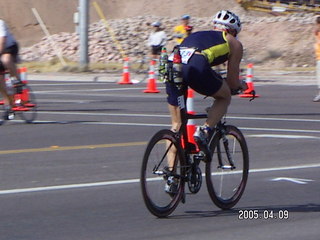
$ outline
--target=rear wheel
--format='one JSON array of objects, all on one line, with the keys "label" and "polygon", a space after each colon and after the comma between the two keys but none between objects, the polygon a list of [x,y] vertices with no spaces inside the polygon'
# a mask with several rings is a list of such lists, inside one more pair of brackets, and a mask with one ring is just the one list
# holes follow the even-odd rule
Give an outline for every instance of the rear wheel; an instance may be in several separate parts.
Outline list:
[{"label": "rear wheel", "polygon": [[218,131],[214,136],[209,146],[212,154],[210,162],[206,163],[206,181],[209,194],[213,202],[221,209],[230,209],[239,201],[245,189],[248,176],[249,164],[249,158],[247,145],[244,137],[240,130],[233,126],[228,125],[223,127],[225,132]]},{"label": "rear wheel", "polygon": [[176,137],[176,134],[169,130],[162,130],[154,135],[147,146],[144,156],[141,171],[141,175],[140,179],[143,198],[146,206],[152,214],[158,217],[165,217],[172,213],[178,205],[184,194],[184,178],[185,174],[184,163],[184,156],[179,141]]}]

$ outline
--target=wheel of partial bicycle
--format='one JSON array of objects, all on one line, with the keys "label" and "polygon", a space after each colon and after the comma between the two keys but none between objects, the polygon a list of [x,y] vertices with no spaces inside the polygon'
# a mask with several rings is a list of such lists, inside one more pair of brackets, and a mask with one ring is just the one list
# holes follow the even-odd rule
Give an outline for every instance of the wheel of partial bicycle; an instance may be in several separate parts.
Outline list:
[{"label": "wheel of partial bicycle", "polygon": [[161,130],[154,135],[148,144],[143,159],[140,180],[143,198],[146,206],[152,214],[158,217],[165,217],[173,212],[181,200],[184,194],[185,175],[184,162],[184,156],[180,145],[179,138],[176,137],[176,134],[169,130]]},{"label": "wheel of partial bicycle", "polygon": [[219,131],[215,134],[209,145],[212,156],[212,160],[206,164],[206,179],[208,192],[213,202],[221,209],[230,209],[239,201],[245,189],[248,176],[249,164],[249,158],[247,145],[244,137],[240,130],[233,126],[228,125],[223,127],[226,129],[224,134]]},{"label": "wheel of partial bicycle", "polygon": [[22,109],[23,110],[18,112],[23,120],[27,123],[31,123],[36,119],[37,113],[37,104],[36,99],[33,93],[31,88],[29,86],[25,86],[23,90],[23,94],[22,94],[20,99],[18,99],[20,105]]},{"label": "wheel of partial bicycle", "polygon": [[4,119],[4,114],[5,110],[3,102],[1,105],[0,103],[0,126],[4,124],[5,120]]}]

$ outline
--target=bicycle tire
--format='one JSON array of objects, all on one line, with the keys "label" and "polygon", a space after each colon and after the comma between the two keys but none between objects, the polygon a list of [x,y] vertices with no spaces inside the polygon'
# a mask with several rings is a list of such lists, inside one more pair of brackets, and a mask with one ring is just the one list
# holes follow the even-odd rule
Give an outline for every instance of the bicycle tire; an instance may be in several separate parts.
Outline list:
[{"label": "bicycle tire", "polygon": [[0,126],[4,124],[5,123],[4,114],[5,110],[4,103],[2,104],[0,104]]},{"label": "bicycle tire", "polygon": [[23,91],[25,91],[27,92],[23,95],[27,95],[25,97],[21,97],[21,94],[16,100],[17,102],[17,99],[19,103],[22,108],[22,109],[26,109],[24,110],[16,112],[20,115],[21,119],[25,121],[25,123],[31,123],[36,119],[37,115],[37,102],[32,90],[29,86],[25,85]]},{"label": "bicycle tire", "polygon": [[[143,159],[141,170],[140,180],[143,199],[148,210],[154,215],[160,218],[166,217],[172,213],[176,208],[184,195],[185,175],[185,168],[184,170],[185,160],[179,139],[176,138],[176,133],[165,129],[158,132],[152,137],[147,146]],[[168,152],[176,147],[176,151],[174,155],[173,173],[176,179],[176,188],[174,193],[168,194],[165,190],[166,178],[168,178],[168,174],[160,174],[161,171],[165,172],[164,170],[168,165]]]},{"label": "bicycle tire", "polygon": [[[226,125],[225,128],[225,135],[223,135],[220,130],[214,135],[209,145],[212,154],[211,161],[206,163],[206,177],[207,189],[210,196],[215,205],[220,208],[226,210],[231,208],[236,205],[242,196],[245,189],[248,177],[249,167],[249,159],[248,148],[244,137],[240,130],[234,126]],[[226,162],[227,157],[225,147],[223,143],[223,136],[227,137],[229,148],[232,142],[232,149],[230,152],[235,164],[235,169],[228,169],[226,164],[222,169],[221,163]],[[215,172],[216,169],[219,172]]]}]

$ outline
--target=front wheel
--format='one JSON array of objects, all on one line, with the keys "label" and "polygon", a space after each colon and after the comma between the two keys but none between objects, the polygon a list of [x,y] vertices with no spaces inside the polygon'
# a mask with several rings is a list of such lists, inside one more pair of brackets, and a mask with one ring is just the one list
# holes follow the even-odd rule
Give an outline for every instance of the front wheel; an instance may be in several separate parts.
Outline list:
[{"label": "front wheel", "polygon": [[249,167],[249,157],[247,145],[244,137],[240,130],[233,126],[228,125],[223,127],[223,131],[218,130],[218,131],[214,136],[209,145],[212,156],[211,155],[212,160],[206,164],[206,181],[209,194],[213,202],[221,209],[230,209],[239,201],[244,191],[247,182]]},{"label": "front wheel", "polygon": [[143,159],[140,180],[143,198],[146,206],[152,214],[158,217],[165,217],[172,213],[178,205],[184,194],[185,170],[185,164],[184,157],[180,143],[179,138],[176,137],[176,134],[169,130],[161,130],[154,135],[147,146]]},{"label": "front wheel", "polygon": [[35,119],[37,115],[37,106],[36,99],[33,93],[31,88],[29,86],[25,85],[23,88],[22,93],[18,94],[15,94],[15,102],[17,107],[14,109],[21,117],[26,123],[32,123]]}]

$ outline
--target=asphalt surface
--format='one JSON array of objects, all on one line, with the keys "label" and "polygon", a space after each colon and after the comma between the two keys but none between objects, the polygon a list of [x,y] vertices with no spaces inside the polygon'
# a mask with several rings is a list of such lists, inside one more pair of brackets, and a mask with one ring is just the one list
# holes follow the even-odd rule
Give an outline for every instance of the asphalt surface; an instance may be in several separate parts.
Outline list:
[{"label": "asphalt surface", "polygon": [[[165,219],[158,219],[149,213],[143,203],[138,179],[142,158],[147,142],[156,131],[168,127],[170,123],[163,86],[157,85],[162,93],[154,94],[141,93],[146,84],[120,85],[111,82],[64,80],[55,81],[54,76],[49,82],[45,79],[29,82],[38,100],[39,109],[38,116],[34,124],[26,124],[18,120],[7,122],[1,127],[0,174],[0,240],[57,240],[176,239],[305,239],[319,239],[320,229],[320,103],[313,103],[312,99],[316,91],[315,86],[301,82],[290,82],[291,76],[281,76],[284,82],[270,80],[267,74],[257,81],[256,88],[261,97],[253,101],[234,97],[227,116],[227,122],[238,126],[246,136],[250,153],[250,173],[247,187],[242,198],[233,210],[223,211],[214,206],[207,193],[205,184],[197,195],[187,195],[186,204],[180,204],[171,216]],[[196,94],[195,106],[197,113],[202,111],[212,102]],[[241,219],[244,212],[257,211],[260,219]],[[274,214],[277,219],[263,217],[265,212]],[[284,212],[288,214],[288,218],[281,219]]]}]

